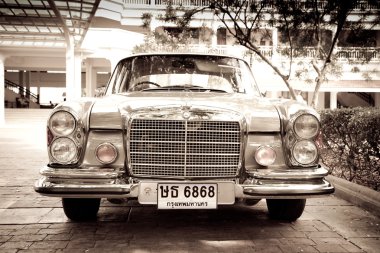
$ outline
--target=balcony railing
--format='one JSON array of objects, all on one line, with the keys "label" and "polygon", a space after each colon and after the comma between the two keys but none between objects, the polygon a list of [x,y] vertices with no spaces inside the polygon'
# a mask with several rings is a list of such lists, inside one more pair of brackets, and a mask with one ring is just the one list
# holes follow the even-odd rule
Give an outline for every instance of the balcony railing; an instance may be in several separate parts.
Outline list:
[{"label": "balcony railing", "polygon": [[[181,52],[200,53],[208,53],[230,55],[245,58],[251,60],[259,58],[255,54],[251,52],[245,47],[237,45],[214,45],[194,44],[189,45],[180,45],[174,49],[170,47],[163,47],[158,50],[161,51]],[[366,48],[344,47],[338,47],[336,50],[336,54],[338,61],[361,61],[380,62],[380,48]],[[274,50],[272,46],[260,46],[259,49],[263,55],[269,58],[273,57],[275,52],[277,58],[278,57],[285,60],[289,57],[289,48],[285,47],[280,47]],[[293,58],[297,59],[298,58],[311,59],[315,57],[317,51],[311,47],[310,48],[294,49]]]},{"label": "balcony railing", "polygon": [[337,56],[339,60],[351,60],[370,61],[380,61],[380,48],[369,47],[367,48],[344,47],[339,47],[338,49],[337,47]]},{"label": "balcony railing", "polygon": [[[123,0],[124,5],[128,5],[157,6],[157,8],[163,8],[168,4],[169,0]],[[171,0],[172,6],[181,6],[188,7],[195,6],[200,7],[209,5],[210,0]],[[355,12],[356,11],[380,10],[380,2],[374,3],[376,2],[370,3],[364,0],[357,2],[354,8]],[[255,2],[262,5],[263,9],[269,9],[273,8],[273,2],[266,0],[248,0],[248,2]],[[307,9],[314,8],[314,2],[306,1],[305,0],[297,2],[298,7]],[[324,8],[328,2],[327,0],[321,0],[317,2],[317,6],[320,10]],[[245,0],[240,0],[243,1]],[[219,1],[222,2],[224,1]]]}]

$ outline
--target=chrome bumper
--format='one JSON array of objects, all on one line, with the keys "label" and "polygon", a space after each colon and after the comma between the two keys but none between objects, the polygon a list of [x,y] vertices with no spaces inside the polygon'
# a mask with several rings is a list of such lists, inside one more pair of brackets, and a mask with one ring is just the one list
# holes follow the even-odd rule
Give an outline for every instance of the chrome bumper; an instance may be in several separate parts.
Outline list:
[{"label": "chrome bumper", "polygon": [[35,191],[43,195],[49,196],[64,197],[98,198],[100,197],[109,198],[113,197],[118,198],[125,198],[130,197],[130,194],[136,185],[126,183],[125,181],[121,180],[123,173],[123,169],[105,168],[92,168],[82,169],[56,168],[44,167],[39,173],[43,176],[38,180],[36,181],[34,187]]},{"label": "chrome bumper", "polygon": [[[130,183],[123,179],[123,168],[115,169],[94,168],[82,169],[70,169],[64,168],[56,169],[45,167],[40,172],[42,176],[39,180],[37,180],[34,187],[35,191],[43,195],[60,197],[95,198],[130,198],[139,196],[139,183]],[[260,172],[255,173],[252,178],[247,180],[242,184],[235,184],[234,191],[235,198],[300,198],[317,197],[323,195],[334,193],[334,188],[329,182],[324,179],[328,172],[322,166],[314,170],[300,170],[276,172],[272,173]],[[153,183],[156,180],[148,180]],[[218,180],[211,180],[217,183]],[[220,183],[222,187],[222,180]]]}]

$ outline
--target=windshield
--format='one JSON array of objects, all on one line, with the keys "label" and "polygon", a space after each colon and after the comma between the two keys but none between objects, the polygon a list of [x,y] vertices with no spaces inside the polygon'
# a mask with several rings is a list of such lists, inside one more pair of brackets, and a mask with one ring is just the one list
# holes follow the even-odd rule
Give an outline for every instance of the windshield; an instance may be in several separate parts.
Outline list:
[{"label": "windshield", "polygon": [[186,90],[205,92],[236,93],[259,94],[257,89],[251,72],[248,66],[244,61],[234,58],[218,56],[190,55],[144,55],[127,58],[119,62],[112,76],[106,93],[147,92],[173,91]]}]

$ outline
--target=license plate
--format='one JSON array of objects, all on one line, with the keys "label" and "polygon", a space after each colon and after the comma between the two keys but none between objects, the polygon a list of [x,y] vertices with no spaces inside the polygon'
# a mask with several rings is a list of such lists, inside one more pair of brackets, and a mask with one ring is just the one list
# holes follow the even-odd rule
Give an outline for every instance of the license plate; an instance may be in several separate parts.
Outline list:
[{"label": "license plate", "polygon": [[159,183],[157,187],[157,201],[158,209],[216,209],[217,207],[218,185],[215,183],[196,184],[178,183],[174,184],[168,183]]}]

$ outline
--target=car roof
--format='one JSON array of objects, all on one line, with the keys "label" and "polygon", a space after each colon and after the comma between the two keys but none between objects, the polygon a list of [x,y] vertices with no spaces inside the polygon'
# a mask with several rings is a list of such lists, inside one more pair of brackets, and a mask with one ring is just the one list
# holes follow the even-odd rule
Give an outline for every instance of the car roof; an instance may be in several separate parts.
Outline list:
[{"label": "car roof", "polygon": [[181,55],[188,56],[204,56],[221,57],[232,58],[241,60],[246,61],[241,57],[230,55],[224,54],[210,53],[206,53],[184,52],[156,52],[154,53],[143,53],[133,54],[123,58],[121,60],[134,57],[143,56],[164,56],[166,55],[171,56],[169,55],[177,56]]}]

